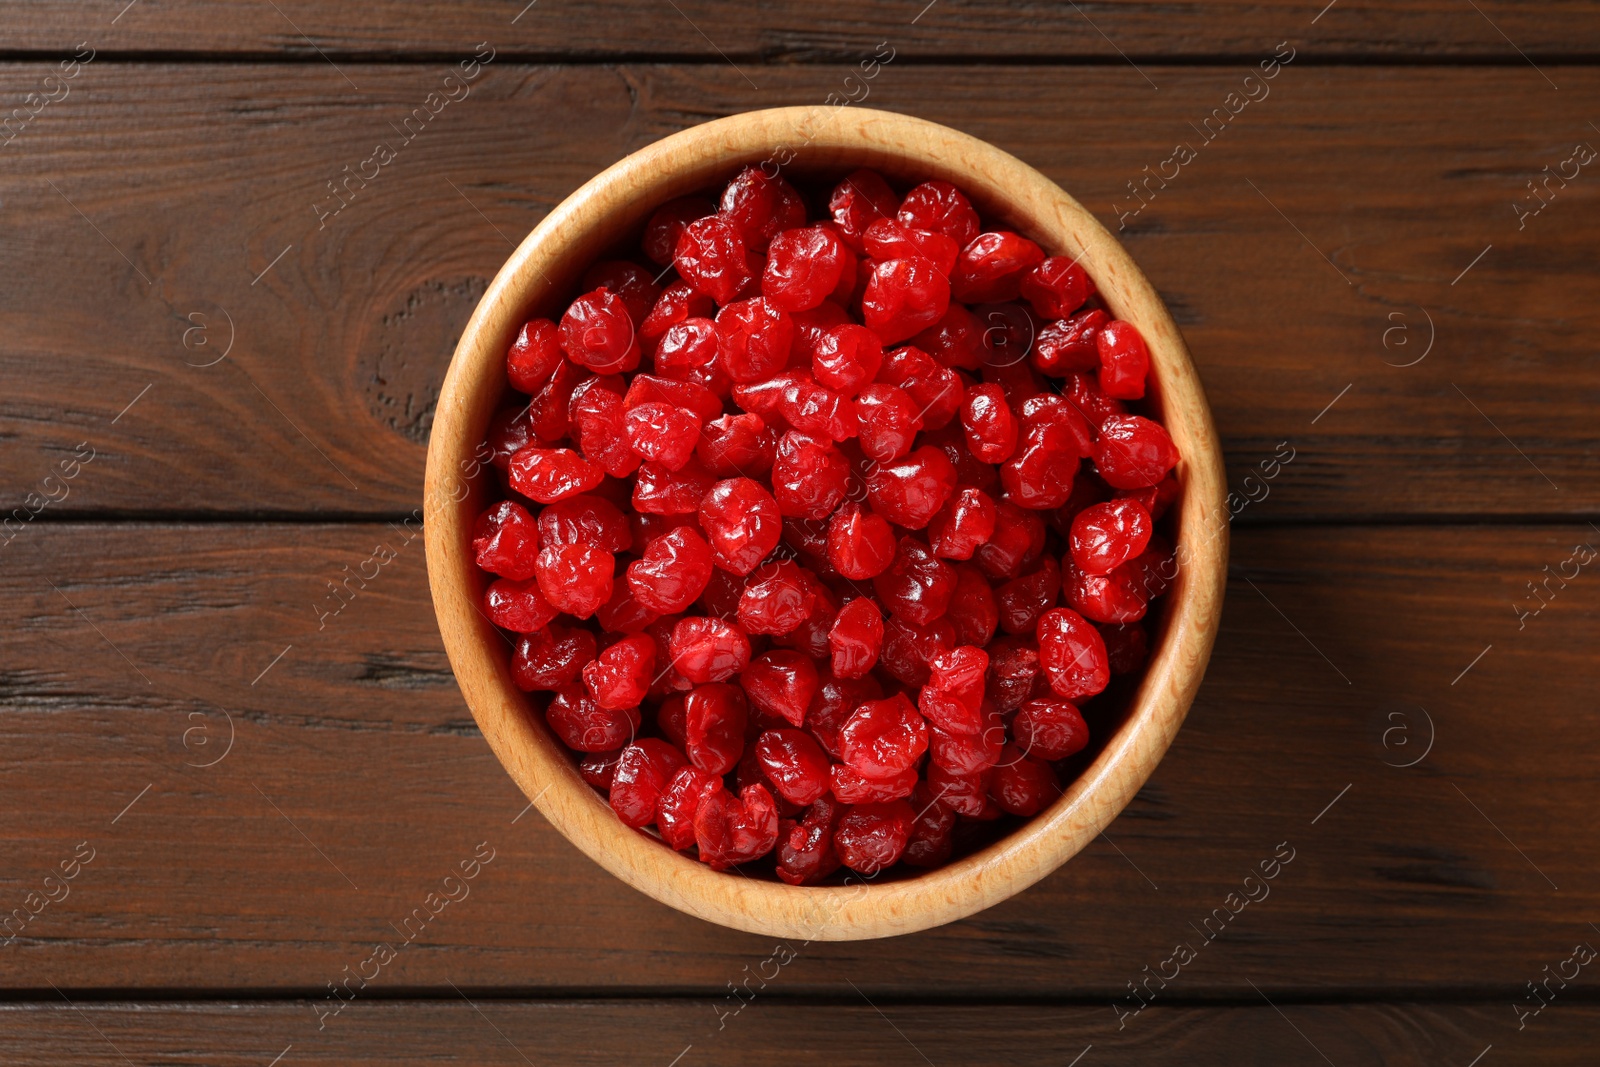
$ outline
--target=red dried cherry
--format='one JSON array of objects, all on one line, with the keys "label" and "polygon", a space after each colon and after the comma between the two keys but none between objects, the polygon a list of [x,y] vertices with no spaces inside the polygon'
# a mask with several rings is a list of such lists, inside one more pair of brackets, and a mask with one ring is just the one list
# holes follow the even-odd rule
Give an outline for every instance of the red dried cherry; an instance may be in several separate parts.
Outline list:
[{"label": "red dried cherry", "polygon": [[905,340],[938,322],[945,313],[950,302],[950,284],[932,261],[918,256],[911,256],[876,263],[870,272],[861,303],[864,324],[887,345]]},{"label": "red dried cherry", "polygon": [[1149,541],[1153,528],[1150,514],[1139,500],[1125,498],[1090,505],[1078,513],[1072,521],[1070,543],[1071,560],[1082,573],[1093,575],[1104,575],[1143,552]]},{"label": "red dried cherry", "polygon": [[699,504],[699,521],[712,548],[715,563],[721,569],[741,576],[749,574],[776,548],[782,535],[782,512],[776,499],[759,483],[749,478],[732,478],[715,483]]},{"label": "red dried cherry", "polygon": [[695,453],[710,472],[721,478],[729,478],[737,475],[752,478],[763,476],[769,473],[775,456],[777,435],[769,430],[760,416],[752,413],[724,416],[707,423],[702,427]]},{"label": "red dried cherry", "polygon": [[945,234],[964,247],[978,235],[980,227],[979,216],[965,195],[953,185],[947,182],[935,180],[922,183],[911,190],[902,201],[897,216],[899,220],[915,228]]},{"label": "red dried cherry", "polygon": [[998,608],[991,586],[975,566],[968,564],[956,565],[957,583],[945,618],[953,628],[957,642],[978,647],[987,647],[998,625]]},{"label": "red dried cherry", "polygon": [[981,233],[963,248],[951,276],[952,295],[957,300],[968,303],[998,302],[1016,300],[1023,274],[1044,263],[1044,253],[1037,244],[1011,231]]},{"label": "red dried cherry", "polygon": [[613,554],[587,544],[547,545],[540,551],[536,565],[536,575],[541,592],[549,602],[560,610],[581,619],[589,617],[611,597],[615,562]]},{"label": "red dried cherry", "polygon": [[903,389],[891,384],[877,383],[865,386],[857,398],[860,444],[863,452],[871,459],[879,463],[889,462],[909,452],[916,435],[923,425],[919,407]]},{"label": "red dried cherry", "polygon": [[833,831],[843,806],[825,795],[814,803],[799,822],[780,820],[776,873],[781,880],[791,885],[813,884],[838,869],[840,862],[832,846]]},{"label": "red dried cherry", "polygon": [[828,205],[829,214],[839,228],[840,236],[858,252],[862,250],[861,237],[868,226],[879,218],[892,217],[897,210],[898,199],[881,175],[869,169],[858,169],[845,177],[832,191]]},{"label": "red dried cherry", "polygon": [[744,237],[732,221],[721,215],[712,215],[688,223],[678,238],[673,263],[682,277],[697,290],[721,305],[731,302],[753,283],[754,278]]},{"label": "red dried cherry", "polygon": [[521,328],[507,352],[507,376],[512,387],[523,393],[532,394],[538,391],[551,377],[563,357],[558,328],[550,319],[537,318],[528,321]]},{"label": "red dried cherry", "polygon": [[719,346],[719,366],[735,382],[751,382],[765,379],[784,369],[789,357],[794,335],[794,328],[788,314],[762,296],[725,305],[718,313],[715,320]]},{"label": "red dried cherry", "polygon": [[886,802],[910,796],[914,790],[918,780],[918,773],[913,767],[886,777],[877,777],[865,775],[847,764],[837,763],[830,768],[830,788],[833,795],[840,803],[855,804]]},{"label": "red dried cherry", "polygon": [[557,690],[546,710],[546,719],[552,730],[567,747],[582,752],[600,752],[618,748],[629,743],[637,732],[640,722],[638,708],[603,709],[588,693],[583,686],[569,684]]},{"label": "red dried cherry", "polygon": [[656,402],[639,404],[626,412],[624,427],[625,439],[629,448],[643,459],[658,463],[672,471],[680,470],[693,454],[700,435],[701,419],[696,413],[683,407]]},{"label": "red dried cherry", "polygon": [[585,272],[580,280],[579,287],[587,292],[603,288],[620,298],[635,326],[641,324],[648,315],[660,294],[661,289],[650,272],[636,264],[625,260],[610,260],[596,263]]},{"label": "red dried cherry", "polygon": [[533,579],[518,581],[502,578],[490,584],[484,595],[484,612],[494,625],[519,633],[532,633],[544,628],[558,613],[558,609],[549,603],[539,590],[537,581]]},{"label": "red dried cherry", "polygon": [[784,799],[799,805],[808,805],[826,795],[830,788],[829,760],[812,736],[796,729],[775,729],[764,732],[758,740],[755,749],[761,768],[775,789]]},{"label": "red dried cherry", "polygon": [[834,512],[828,526],[826,548],[828,560],[841,576],[853,580],[867,580],[875,577],[887,569],[893,561],[896,549],[894,532],[886,520],[856,503],[847,501]]},{"label": "red dried cherry", "polygon": [[997,520],[997,510],[994,501],[979,488],[961,488],[954,493],[931,521],[928,527],[930,544],[935,554],[946,559],[969,560],[976,550],[993,536]]},{"label": "red dried cherry", "polygon": [[1067,602],[1083,616],[1099,623],[1130,623],[1143,618],[1147,609],[1147,598],[1140,586],[1143,573],[1136,563],[1131,561],[1104,575],[1085,574],[1073,566],[1067,566],[1063,589]]},{"label": "red dried cherry", "polygon": [[844,865],[862,874],[875,874],[898,861],[906,847],[916,814],[910,805],[901,799],[882,803],[859,804],[849,808],[840,819],[834,834],[834,847]]},{"label": "red dried cherry", "polygon": [[976,370],[984,365],[986,324],[959,302],[952,302],[940,320],[912,339],[915,346],[926,352],[936,361],[946,367]]},{"label": "red dried cherry", "polygon": [[940,649],[955,647],[955,629],[948,619],[942,618],[925,627],[918,626],[891,614],[885,622],[885,639],[879,661],[891,677],[910,687],[920,687],[928,681],[927,659]]},{"label": "red dried cherry", "polygon": [[597,645],[595,635],[589,630],[565,627],[552,623],[538,632],[521,638],[515,646],[512,665],[513,681],[524,691],[559,690],[577,680],[584,665],[595,658]]},{"label": "red dried cherry", "polygon": [[847,262],[854,263],[854,257],[834,230],[824,225],[782,231],[772,240],[762,280],[762,293],[770,303],[786,312],[806,311],[819,306],[837,287]]},{"label": "red dried cherry", "polygon": [[1047,764],[1023,755],[1011,746],[1006,746],[996,767],[989,794],[1003,810],[1013,815],[1032,816],[1060,795],[1060,790],[1053,771]]},{"label": "red dried cherry", "polygon": [[770,794],[765,787],[758,784],[745,787],[736,800],[720,781],[714,781],[705,787],[694,816],[695,837],[700,859],[718,871],[757,859],[771,851],[778,841],[778,813]]},{"label": "red dried cherry", "polygon": [[546,545],[586,544],[611,552],[622,552],[630,549],[632,542],[628,520],[614,504],[602,497],[587,494],[567,498],[547,506],[539,513],[538,520],[541,542]]},{"label": "red dried cherry", "polygon": [[737,612],[740,625],[747,634],[787,635],[799,628],[810,616],[816,604],[817,595],[813,585],[791,560],[764,565],[752,574],[740,598]]},{"label": "red dried cherry", "polygon": [[604,478],[604,473],[573,451],[566,449],[543,449],[529,446],[519,450],[511,459],[508,474],[511,487],[523,495],[546,504],[595,489]]},{"label": "red dried cherry", "polygon": [[1012,732],[1016,742],[1027,755],[1046,761],[1060,760],[1077,753],[1087,745],[1089,738],[1088,728],[1077,708],[1066,701],[1050,699],[1034,699],[1023,704],[1012,723]]},{"label": "red dried cherry", "polygon": [[1023,275],[1020,285],[1020,295],[1029,302],[1040,316],[1047,319],[1064,319],[1073,314],[1089,297],[1093,285],[1086,272],[1076,261],[1063,256],[1049,257]]},{"label": "red dried cherry", "polygon": [[928,746],[928,727],[920,713],[902,693],[892,697],[862,704],[840,729],[839,743],[842,760],[858,772],[869,777],[886,778],[913,768]]},{"label": "red dried cherry", "polygon": [[1104,311],[1094,309],[1048,324],[1037,336],[1031,354],[1031,363],[1044,374],[1060,377],[1072,372],[1095,370],[1100,364],[1097,343],[1098,333],[1109,320]]},{"label": "red dried cherry", "polygon": [[714,205],[705,197],[689,196],[669,201],[656,209],[646,225],[642,246],[647,256],[654,262],[663,267],[672,262],[679,238],[689,223],[713,214],[716,210]]},{"label": "red dried cherry", "polygon": [[1101,477],[1109,484],[1118,489],[1130,489],[1155,485],[1176,465],[1179,455],[1166,430],[1159,424],[1139,416],[1112,416],[1102,423],[1096,444],[1095,461]]},{"label": "red dried cherry", "polygon": [[936,762],[930,761],[927,772],[926,786],[930,796],[936,798],[940,804],[961,815],[980,816],[984,811],[993,774],[992,769],[969,774],[959,774],[948,770]]},{"label": "red dried cherry", "polygon": [[582,675],[585,686],[600,706],[607,710],[618,710],[638,706],[645,697],[654,673],[656,649],[653,639],[642,634],[626,637],[603,650],[596,659],[585,665]]},{"label": "red dried cherry", "polygon": [[1017,444],[1018,425],[999,385],[985,384],[972,386],[967,389],[961,411],[961,420],[969,449],[974,457],[985,463],[1001,463],[1011,455]]},{"label": "red dried cherry", "polygon": [[808,709],[818,690],[819,679],[813,660],[803,653],[787,650],[773,650],[753,660],[740,674],[740,683],[752,703],[764,713],[780,718],[797,728],[803,724]]},{"label": "red dried cherry", "polygon": [[830,442],[790,430],[779,439],[772,472],[773,494],[782,516],[822,520],[831,515],[845,497],[850,470],[848,462]]},{"label": "red dried cherry", "polygon": [[539,529],[532,516],[524,506],[513,501],[503,501],[482,512],[475,522],[473,540],[475,563],[482,569],[509,579],[525,580],[534,576],[540,541]]},{"label": "red dried cherry", "polygon": [[684,756],[669,743],[655,738],[641,738],[621,751],[609,789],[609,803],[625,825],[638,828],[656,821],[659,803],[666,788],[686,762]]},{"label": "red dried cherry", "polygon": [[884,631],[883,619],[878,607],[869,597],[857,597],[846,604],[839,612],[829,630],[828,641],[831,654],[831,668],[834,674],[842,678],[858,678],[864,675],[876,664],[883,643]]},{"label": "red dried cherry", "polygon": [[901,855],[902,861],[913,866],[929,868],[938,866],[949,860],[953,847],[952,835],[956,820],[956,811],[944,803],[925,781],[917,786],[911,798],[915,816],[906,846]]},{"label": "red dried cherry", "polygon": [[867,478],[868,496],[874,510],[895,524],[911,529],[923,529],[954,492],[956,481],[955,468],[942,450],[932,446],[922,446],[900,459],[876,467]]},{"label": "red dried cherry", "polygon": [[954,774],[966,776],[977,775],[994,767],[1000,757],[1006,733],[1004,721],[998,713],[988,711],[984,717],[984,726],[979,732],[971,734],[952,734],[936,727],[929,729],[929,762]]},{"label": "red dried cherry", "polygon": [[873,579],[873,588],[884,607],[897,617],[918,626],[926,626],[945,614],[955,590],[956,576],[952,567],[932,554],[926,545],[909,536],[900,538],[891,566]]},{"label": "red dried cherry", "polygon": [[691,528],[684,525],[650,541],[641,558],[628,565],[626,572],[627,583],[636,599],[647,608],[659,614],[673,614],[683,611],[701,595],[710,579],[713,569],[712,550],[703,538]]},{"label": "red dried cherry", "polygon": [[639,363],[640,349],[633,318],[622,298],[603,286],[581,296],[570,305],[560,323],[560,344],[569,360],[599,374],[614,374],[633,370]]},{"label": "red dried cherry", "polygon": [[940,275],[948,278],[955,266],[961,249],[954,240],[944,234],[915,229],[893,219],[881,219],[869,226],[862,236],[863,248],[872,259],[882,261],[913,256],[928,260]]},{"label": "red dried cherry", "polygon": [[748,715],[745,693],[738,686],[720,683],[696,685],[684,698],[686,752],[691,762],[709,773],[720,775],[732,770],[743,753]]},{"label": "red dried cherry", "polygon": [[872,382],[882,364],[883,348],[879,338],[865,327],[852,323],[843,323],[826,331],[817,345],[811,364],[817,381],[827,387],[847,396],[855,395]]},{"label": "red dried cherry", "polygon": [[670,639],[671,662],[683,677],[696,684],[723,682],[739,673],[749,661],[751,651],[749,641],[744,633],[719,619],[694,616],[677,621]]},{"label": "red dried cherry", "polygon": [[1041,616],[1037,625],[1038,661],[1056,694],[1067,700],[1076,700],[1097,694],[1105,689],[1110,675],[1104,642],[1098,631],[1077,612],[1067,608],[1055,608]]},{"label": "red dried cherry", "polygon": [[1034,633],[1039,618],[1045,611],[1054,606],[1062,588],[1061,569],[1052,557],[1044,556],[1032,572],[1002,585],[996,592],[1001,628],[1012,634]]},{"label": "red dried cherry", "polygon": [[692,458],[676,471],[649,461],[640,464],[632,495],[633,507],[640,512],[663,515],[687,515],[697,512],[705,496],[713,487],[716,478],[696,460]]},{"label": "red dried cherry", "polygon": [[692,764],[679,769],[661,793],[656,814],[656,823],[663,839],[670,847],[682,852],[695,844],[694,817],[705,788],[718,780],[715,776]]},{"label": "red dried cherry", "polygon": [[757,252],[765,252],[769,244],[780,232],[805,225],[805,205],[798,192],[782,177],[767,174],[761,167],[747,166],[725,187],[719,205],[720,215],[725,218],[739,231],[748,247]]},{"label": "red dried cherry", "polygon": [[1146,344],[1136,327],[1126,321],[1115,320],[1106,324],[1099,332],[1096,341],[1099,358],[1099,383],[1102,390],[1109,397],[1124,400],[1143,398],[1150,357]]}]

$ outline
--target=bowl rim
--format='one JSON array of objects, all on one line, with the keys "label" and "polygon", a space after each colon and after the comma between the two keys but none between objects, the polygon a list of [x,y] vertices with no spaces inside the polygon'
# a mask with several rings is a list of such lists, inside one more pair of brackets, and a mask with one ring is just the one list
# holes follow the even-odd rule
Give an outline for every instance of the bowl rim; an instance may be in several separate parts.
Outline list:
[{"label": "bowl rim", "polygon": [[[1089,211],[1040,172],[985,141],[923,119],[859,107],[786,107],[737,114],[686,129],[631,153],[584,184],[541,220],[502,266],[463,331],[441,388],[427,454],[423,527],[430,586],[443,640],[462,693],[490,747],[531,802],[568,840],[620,880],[681,911],[734,929],[806,940],[855,940],[915,932],[971,915],[1031,886],[1081,850],[1115,818],[1149,777],[1176,735],[1199,686],[1220,619],[1228,546],[1222,455],[1197,372],[1169,311],[1126,250]],[[469,547],[472,524],[484,500],[482,441],[506,387],[503,351],[532,309],[553,306],[579,272],[665,200],[712,186],[745,164],[809,170],[875,167],[892,177],[944,178],[960,186],[988,217],[1013,225],[1053,254],[1073,255],[1084,262],[1114,316],[1134,322],[1148,342],[1152,366],[1147,401],[1157,409],[1182,456],[1174,542],[1177,570],[1145,673],[1120,726],[1092,762],[1054,804],[1008,835],[946,866],[882,884],[849,872],[843,885],[800,887],[719,872],[623,824],[585,781],[511,677],[509,659],[494,647],[504,638],[477,606],[480,585]]]}]

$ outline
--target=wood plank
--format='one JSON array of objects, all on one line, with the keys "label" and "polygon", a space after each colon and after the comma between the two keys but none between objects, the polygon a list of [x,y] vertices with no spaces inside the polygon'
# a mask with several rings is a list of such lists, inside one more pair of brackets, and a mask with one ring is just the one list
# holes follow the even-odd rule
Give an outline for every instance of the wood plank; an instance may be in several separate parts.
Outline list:
[{"label": "wood plank", "polygon": [[719,1029],[715,1006],[703,1000],[567,1002],[486,999],[468,990],[454,1001],[357,1000],[319,1032],[308,1005],[296,1003],[57,1003],[0,1007],[0,1051],[17,1067],[73,1062],[87,1067],[203,1063],[217,1067],[259,1067],[284,1052],[283,1064],[389,1065],[394,1063],[559,1064],[758,1065],[805,1062],[871,1066],[988,1063],[1058,1067],[1181,1062],[1196,1065],[1335,1063],[1340,1067],[1466,1064],[1492,1047],[1492,1064],[1591,1065],[1600,1006],[1557,1001],[1519,1033],[1507,1003],[1359,1005],[1293,1004],[1150,1009],[1121,1033],[1102,1006],[902,1005],[881,1002],[808,1005],[758,998]]},{"label": "wood plank", "polygon": [[676,6],[621,0],[588,5],[528,4],[526,0],[470,0],[435,10],[387,0],[354,9],[302,0],[245,8],[209,0],[130,6],[94,4],[84,0],[50,0],[29,6],[0,31],[0,49],[69,50],[88,36],[106,50],[213,53],[304,57],[451,53],[488,39],[508,53],[542,56],[680,54],[716,58],[720,52],[736,59],[859,57],[886,39],[904,54],[923,58],[988,56],[1069,57],[1121,63],[1120,53],[1137,57],[1239,55],[1286,38],[1302,40],[1313,54],[1331,56],[1447,56],[1522,62],[1517,51],[1536,57],[1593,53],[1600,41],[1600,21],[1590,6],[1567,0],[1527,8],[1502,3],[1483,5],[1481,12],[1439,0],[1396,7],[1373,0],[1343,0],[1335,5],[1264,0],[1172,4],[1155,1],[1041,6],[1006,0],[919,1],[866,4],[832,0],[808,4],[787,0],[740,9],[737,16],[705,0],[681,0]]},{"label": "wood plank", "polygon": [[[761,67],[756,92],[728,67],[545,68],[495,65],[321,231],[314,208],[342,166],[358,163],[444,75],[445,68],[365,67],[358,96],[330,69],[272,66],[105,66],[84,67],[79,90],[43,112],[9,147],[0,193],[12,231],[0,251],[0,371],[9,387],[0,402],[0,505],[9,511],[61,486],[43,481],[81,441],[99,454],[49,512],[393,515],[415,507],[432,404],[459,329],[511,244],[567,193],[619,156],[696,121],[749,107],[822,100],[843,75],[839,68]],[[1208,388],[1238,486],[1286,440],[1296,456],[1247,518],[1492,514],[1592,514],[1600,489],[1593,420],[1600,384],[1584,346],[1600,327],[1593,300],[1597,184],[1576,179],[1520,234],[1512,205],[1527,180],[1593,134],[1581,102],[1600,85],[1600,71],[1561,67],[1559,95],[1528,69],[1287,68],[1270,97],[1248,110],[1130,222],[1124,237],[1185,328]],[[868,101],[958,125],[1035,163],[1112,224],[1134,202],[1124,184],[1163,159],[1238,82],[1238,72],[1163,67],[1158,94],[1127,70],[1017,69],[1037,89],[1019,98],[1011,81],[980,70],[888,66]],[[39,64],[0,65],[0,96],[36,87]]]},{"label": "wood plank", "polygon": [[[15,813],[0,830],[0,915],[26,905],[39,912],[0,953],[0,989],[273,989],[320,997],[384,943],[403,944],[372,992],[506,986],[532,995],[653,990],[720,996],[775,952],[773,942],[695,921],[636,894],[584,858],[541,822],[485,747],[454,687],[429,608],[420,544],[385,526],[89,524],[42,525],[10,546],[0,578],[8,651],[0,683],[0,808]],[[1106,837],[1029,891],[963,923],[883,942],[796,945],[774,994],[875,997],[1077,997],[1109,1003],[1186,942],[1196,955],[1169,995],[1252,1000],[1251,982],[1287,997],[1463,993],[1500,997],[1557,963],[1600,911],[1600,860],[1588,840],[1600,788],[1589,758],[1600,742],[1594,702],[1600,587],[1585,568],[1519,629],[1512,599],[1596,532],[1584,527],[1261,528],[1237,533],[1228,609],[1205,686],[1167,759]],[[417,931],[405,922],[484,841],[494,853],[463,897]],[[317,606],[335,580],[388,544],[397,556],[319,631]],[[57,902],[34,907],[26,897],[84,841],[96,852]],[[1228,900],[1282,844],[1294,854],[1256,904]],[[1242,908],[1217,937],[1216,909]]]}]

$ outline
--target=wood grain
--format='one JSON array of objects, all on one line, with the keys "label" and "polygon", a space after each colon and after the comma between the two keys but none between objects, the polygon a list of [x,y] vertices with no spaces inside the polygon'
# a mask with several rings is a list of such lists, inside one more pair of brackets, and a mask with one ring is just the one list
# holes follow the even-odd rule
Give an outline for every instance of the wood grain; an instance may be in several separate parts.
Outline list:
[{"label": "wood grain", "polygon": [[[0,505],[14,510],[80,441],[100,454],[47,514],[397,515],[418,504],[424,448],[439,384],[461,326],[514,242],[575,187],[629,151],[706,118],[759,106],[823,100],[844,78],[843,67],[751,68],[758,92],[728,65],[559,68],[490,64],[465,100],[453,103],[321,231],[313,204],[333,203],[325,183],[366,158],[450,68],[363,66],[356,94],[331,67],[93,63],[8,146],[0,193],[10,237],[0,248],[0,372],[9,387],[0,402]],[[1519,233],[1512,205],[1530,179],[1592,134],[1582,102],[1598,85],[1589,68],[1551,68],[1559,94],[1532,70],[1289,66],[1121,235],[1182,326],[1212,402],[1236,489],[1286,439],[1297,454],[1245,521],[1424,515],[1591,515],[1600,489],[1592,415],[1600,394],[1582,348],[1600,325],[1593,301],[1596,185],[1577,178]],[[1111,226],[1133,201],[1124,183],[1159,165],[1242,77],[1237,71],[1159,68],[1159,94],[1125,69],[1017,69],[1037,90],[1023,95],[987,70],[888,65],[872,84],[871,105],[914,112],[985,138],[1038,167]],[[0,97],[36,90],[44,66],[0,64]]]},{"label": "wood grain", "polygon": [[832,0],[806,4],[789,0],[731,9],[705,0],[680,0],[674,5],[615,0],[579,6],[521,0],[479,0],[428,8],[391,0],[351,8],[300,0],[241,7],[216,0],[142,3],[119,15],[122,4],[50,0],[29,4],[0,30],[0,47],[15,50],[69,50],[88,35],[119,51],[290,56],[316,62],[345,56],[450,53],[489,39],[508,52],[546,56],[680,55],[740,60],[860,56],[884,39],[913,57],[1067,57],[1122,64],[1122,56],[1247,56],[1286,37],[1304,41],[1314,54],[1332,56],[1441,57],[1522,63],[1516,49],[1535,57],[1594,53],[1600,45],[1600,22],[1591,6],[1566,0],[1527,7],[1504,4],[1483,5],[1482,13],[1446,0],[1427,0],[1398,7],[1375,0],[1341,0],[1335,5],[1266,0],[1172,4],[1151,0],[1122,3],[1020,4],[1003,0],[898,0],[869,4]]},{"label": "wood grain", "polygon": [[[497,851],[460,902],[445,907],[383,973],[374,996],[457,985],[551,995],[588,991],[717,994],[773,954],[775,941],[716,928],[648,900],[584,859],[526,805],[472,725],[441,652],[416,542],[383,525],[81,523],[34,527],[0,556],[8,650],[0,693],[0,805],[13,814],[1,832],[0,914],[20,906],[81,840],[98,850],[69,888],[0,951],[0,986],[11,989],[277,989],[318,996],[387,941],[482,841]],[[1600,587],[1586,568],[1519,630],[1512,600],[1596,533],[1584,525],[1236,530],[1227,611],[1208,677],[1170,754],[1109,833],[1039,885],[981,915],[935,931],[880,942],[799,946],[775,993],[874,997],[1116,997],[1185,940],[1285,841],[1295,853],[1262,901],[1246,906],[1173,985],[1173,997],[1287,997],[1476,994],[1500,996],[1562,960],[1600,908],[1600,866],[1588,837],[1598,790],[1589,755],[1600,743],[1593,702]],[[398,555],[320,631],[315,604],[383,543]],[[214,767],[227,727],[217,708],[232,714],[237,741]]]},{"label": "wood grain", "polygon": [[1313,1064],[1327,1060],[1342,1067],[1466,1064],[1492,1044],[1493,1063],[1561,1066],[1593,1063],[1593,1035],[1600,1026],[1600,1006],[1556,1001],[1519,1033],[1507,1000],[1472,1004],[1300,1005],[1217,1007],[1150,1008],[1122,1033],[1103,1006],[867,1005],[860,997],[821,1006],[757,999],[719,1030],[714,1006],[703,1000],[567,1002],[486,999],[466,988],[451,1001],[358,1001],[320,1032],[308,1005],[296,1003],[80,1003],[0,1007],[0,1054],[17,1067],[44,1067],[69,1062],[87,1067],[203,1063],[217,1067],[259,1067],[287,1050],[282,1063],[361,1066],[406,1063],[544,1064],[766,1065],[806,1062],[887,1067],[985,1063],[1062,1067],[1082,1055],[1081,1064]]}]

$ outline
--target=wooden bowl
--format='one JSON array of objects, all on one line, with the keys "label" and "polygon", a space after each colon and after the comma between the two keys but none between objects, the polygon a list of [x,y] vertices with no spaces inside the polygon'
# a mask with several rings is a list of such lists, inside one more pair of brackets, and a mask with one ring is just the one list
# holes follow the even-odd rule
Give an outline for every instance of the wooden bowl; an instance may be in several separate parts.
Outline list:
[{"label": "wooden bowl", "polygon": [[[534,229],[499,272],[466,327],[443,384],[432,433],[426,472],[425,528],[428,569],[437,616],[455,674],[485,738],[516,782],[555,827],[596,862],[633,887],[682,911],[740,930],[807,940],[867,939],[917,931],[962,918],[1010,897],[1047,875],[1095,838],[1146,781],[1174,738],[1201,680],[1220,617],[1228,544],[1222,458],[1200,382],[1174,321],[1126,251],[1088,211],[1036,170],[983,141],[916,118],[861,108],[792,107],[747,113],[707,123],[658,141],[613,165],[567,198]],[[1179,567],[1152,644],[1147,672],[1121,724],[1086,770],[1054,804],[1010,835],[941,869],[881,882],[853,874],[844,885],[802,888],[714,870],[621,823],[601,796],[581,779],[569,755],[512,680],[507,643],[478,609],[485,581],[475,567],[469,544],[473,519],[488,502],[480,450],[492,414],[508,391],[503,356],[518,327],[533,314],[558,316],[584,268],[639,229],[655,207],[667,200],[722,184],[743,166],[767,161],[792,176],[836,177],[866,165],[903,184],[939,177],[963,188],[986,218],[1015,228],[1054,255],[1080,256],[1114,315],[1138,325],[1153,359],[1148,399],[1182,454],[1175,537]]]}]

